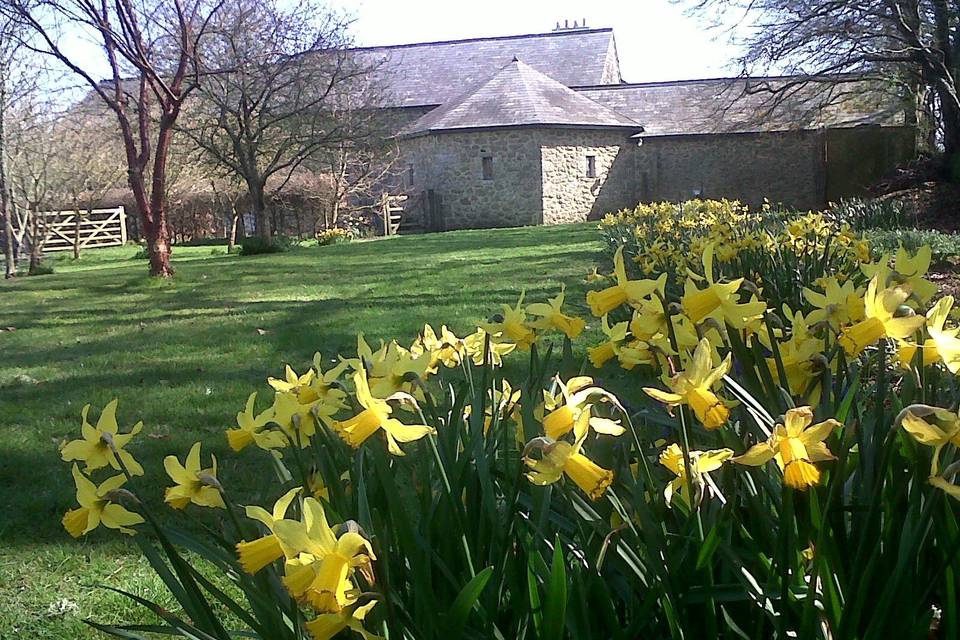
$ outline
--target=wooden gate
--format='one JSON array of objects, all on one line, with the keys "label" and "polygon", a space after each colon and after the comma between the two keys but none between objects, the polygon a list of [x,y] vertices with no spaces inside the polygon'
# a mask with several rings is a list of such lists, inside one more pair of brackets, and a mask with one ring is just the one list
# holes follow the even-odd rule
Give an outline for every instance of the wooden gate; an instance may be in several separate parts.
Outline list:
[{"label": "wooden gate", "polygon": [[125,244],[127,240],[127,233],[124,207],[121,206],[113,209],[95,209],[88,213],[83,211],[79,216],[79,227],[76,211],[47,212],[40,218],[45,221],[39,232],[47,236],[43,248],[44,253],[72,250],[79,234],[79,245],[81,249],[98,247],[117,246]]}]

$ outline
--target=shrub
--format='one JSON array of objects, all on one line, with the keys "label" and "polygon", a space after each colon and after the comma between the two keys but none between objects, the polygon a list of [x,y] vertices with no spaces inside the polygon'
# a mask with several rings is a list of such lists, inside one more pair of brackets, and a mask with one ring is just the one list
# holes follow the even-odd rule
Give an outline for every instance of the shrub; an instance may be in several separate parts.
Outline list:
[{"label": "shrub", "polygon": [[[626,275],[623,248],[614,252],[614,275],[593,274],[598,287],[585,298],[604,338],[586,349],[589,365],[573,357],[587,321],[567,313],[564,290],[545,301],[517,302],[465,337],[426,325],[413,342],[389,341],[374,349],[359,335],[356,351],[334,361],[317,355],[308,370],[271,379],[267,403],[254,389],[225,439],[234,455],[261,456],[276,472],[266,509],[243,499],[196,442],[186,456],[167,456],[166,509],[156,509],[137,459],[141,424],[119,431],[114,400],[93,424],[85,406],[80,436],[60,450],[77,486],[78,506],[64,514],[63,526],[76,537],[102,525],[130,535],[180,606],[164,609],[139,594],[123,594],[159,615],[153,627],[91,624],[115,637],[138,637],[144,631],[194,638],[329,639],[339,633],[410,638],[805,638],[840,640],[954,638],[960,622],[955,580],[960,570],[960,435],[957,327],[946,326],[953,299],[932,300],[934,290],[914,255],[902,254],[891,264],[856,264],[833,277],[825,272],[792,310],[770,303],[765,294],[716,268],[713,258],[730,232],[718,230],[673,289],[666,274],[637,280]],[[602,375],[615,366],[627,380],[618,396],[583,372]]]},{"label": "shrub", "polygon": [[902,203],[893,199],[865,199],[853,198],[843,200],[830,206],[824,213],[826,217],[836,223],[849,225],[853,230],[860,232],[877,229],[884,230],[913,228],[917,226],[916,216],[909,214]]},{"label": "shrub", "polygon": [[348,242],[353,239],[353,234],[346,229],[340,228],[332,228],[317,233],[316,238],[319,246],[324,246],[341,243]]},{"label": "shrub", "polygon": [[931,230],[899,229],[897,230],[880,230],[868,232],[865,237],[876,252],[892,253],[902,246],[913,253],[923,246],[931,247],[932,259],[935,264],[955,264],[960,256],[960,236]]},{"label": "shrub", "polygon": [[136,253],[130,258],[133,260],[149,260],[149,252],[146,246],[140,246]]},{"label": "shrub", "polygon": [[243,238],[240,242],[240,254],[246,256],[262,254],[268,254],[288,252],[298,244],[297,240],[287,236],[275,235],[270,242],[259,236],[252,236]]}]

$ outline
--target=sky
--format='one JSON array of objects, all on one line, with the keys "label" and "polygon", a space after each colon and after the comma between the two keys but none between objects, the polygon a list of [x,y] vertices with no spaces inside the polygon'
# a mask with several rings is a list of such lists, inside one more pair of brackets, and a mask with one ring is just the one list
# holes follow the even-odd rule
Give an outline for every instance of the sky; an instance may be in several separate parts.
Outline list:
[{"label": "sky", "polygon": [[626,81],[637,82],[715,77],[737,73],[730,63],[738,50],[728,44],[726,32],[709,30],[705,24],[684,14],[682,8],[669,0],[470,0],[340,0],[337,4],[354,17],[353,33],[358,45],[368,46],[544,32],[551,31],[559,21],[586,21],[588,27],[613,27],[623,76]]}]

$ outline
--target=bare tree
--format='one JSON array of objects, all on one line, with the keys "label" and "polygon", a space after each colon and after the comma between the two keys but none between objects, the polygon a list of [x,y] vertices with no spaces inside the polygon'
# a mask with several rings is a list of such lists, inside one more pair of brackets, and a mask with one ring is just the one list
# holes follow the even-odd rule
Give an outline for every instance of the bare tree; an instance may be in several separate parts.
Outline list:
[{"label": "bare tree", "polygon": [[59,159],[57,164],[60,169],[54,188],[59,197],[57,207],[70,205],[74,216],[73,253],[75,260],[80,258],[82,224],[88,219],[94,208],[101,204],[107,193],[122,183],[126,168],[122,152],[118,144],[112,144],[116,131],[106,125],[104,114],[76,109],[65,114],[56,124],[54,138]]},{"label": "bare tree", "polygon": [[388,185],[395,187],[399,179],[396,175],[399,152],[395,142],[384,139],[363,138],[359,141],[342,142],[324,154],[326,174],[329,178],[331,192],[328,204],[315,222],[315,232],[336,227],[344,211],[368,210],[376,206],[381,191]]},{"label": "bare tree", "polygon": [[217,17],[208,61],[216,64],[208,68],[200,100],[183,126],[193,140],[228,174],[234,175],[245,184],[257,232],[269,241],[274,232],[266,206],[285,187],[293,174],[322,148],[342,142],[348,134],[336,116],[335,104],[347,94],[357,95],[357,88],[364,85],[372,68],[349,53],[348,22],[339,14],[305,1],[288,7],[276,0],[227,0]]},{"label": "bare tree", "polygon": [[733,38],[744,48],[739,63],[745,75],[768,74],[772,71],[793,74],[797,78],[775,85],[753,84],[751,90],[770,92],[774,100],[780,100],[813,81],[830,75],[838,99],[856,95],[861,90],[837,91],[837,85],[859,83],[865,74],[880,80],[875,86],[912,100],[910,118],[915,125],[924,115],[932,119],[946,158],[950,160],[960,153],[960,94],[957,89],[960,70],[960,2],[944,0],[677,0],[689,7],[694,14],[728,25],[735,24],[734,34],[745,34]]},{"label": "bare tree", "polygon": [[[34,7],[26,0],[3,0],[0,10],[30,29],[34,37],[27,41],[32,49],[53,57],[84,81],[96,96],[115,114],[120,129],[127,166],[127,180],[137,207],[149,254],[151,275],[164,277],[172,275],[169,233],[166,222],[164,201],[167,161],[175,124],[188,97],[198,86],[202,42],[206,35],[210,21],[220,7],[220,0],[48,0]],[[64,46],[81,33],[96,38],[101,54],[100,59]],[[110,77],[105,81],[98,80],[96,69],[104,66],[109,69]]]},{"label": "bare tree", "polygon": [[16,265],[20,246],[25,230],[25,222],[19,219],[24,215],[17,209],[11,193],[9,128],[8,124],[21,102],[37,90],[40,74],[35,60],[31,58],[27,49],[21,45],[21,25],[0,13],[0,217],[2,225],[5,266],[5,279],[16,276]]}]

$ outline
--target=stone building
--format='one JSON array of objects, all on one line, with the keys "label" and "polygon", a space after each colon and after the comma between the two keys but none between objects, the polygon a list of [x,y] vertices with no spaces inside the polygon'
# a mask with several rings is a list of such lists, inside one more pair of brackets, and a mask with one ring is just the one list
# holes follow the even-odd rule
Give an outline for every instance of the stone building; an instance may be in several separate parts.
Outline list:
[{"label": "stone building", "polygon": [[862,194],[868,184],[914,153],[914,134],[899,103],[881,93],[866,79],[842,76],[801,83],[791,77],[720,79],[628,84],[621,78],[613,30],[578,28],[537,34],[358,49],[357,54],[376,61],[389,115],[395,121],[402,158],[403,189],[410,195],[405,215],[427,229],[478,228],[583,221],[644,201],[726,197],[756,204],[765,199],[800,208],[817,208],[842,197]]}]

